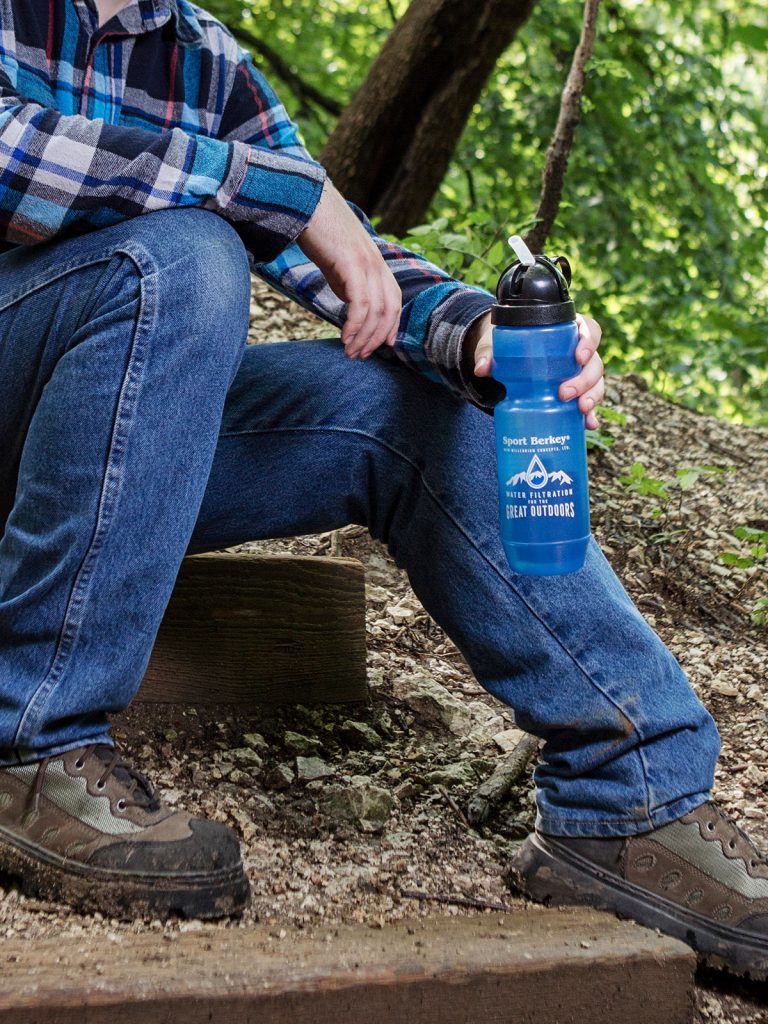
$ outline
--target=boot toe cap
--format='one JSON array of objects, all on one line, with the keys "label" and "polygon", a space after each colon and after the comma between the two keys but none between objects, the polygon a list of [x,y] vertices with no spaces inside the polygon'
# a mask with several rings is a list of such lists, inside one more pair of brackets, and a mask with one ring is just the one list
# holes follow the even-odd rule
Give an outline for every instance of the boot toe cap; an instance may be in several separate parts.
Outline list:
[{"label": "boot toe cap", "polygon": [[237,868],[241,863],[239,840],[233,830],[222,824],[204,819],[189,818],[190,835],[184,839],[142,841],[141,839],[125,840],[103,846],[94,852],[88,862],[93,866],[107,869],[136,872],[144,874],[181,875],[224,872]]}]

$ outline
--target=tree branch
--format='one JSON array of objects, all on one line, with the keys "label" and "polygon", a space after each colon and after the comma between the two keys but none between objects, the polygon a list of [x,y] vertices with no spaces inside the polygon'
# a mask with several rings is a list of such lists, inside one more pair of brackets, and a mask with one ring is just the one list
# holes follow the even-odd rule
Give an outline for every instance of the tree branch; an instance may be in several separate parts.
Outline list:
[{"label": "tree branch", "polygon": [[385,0],[388,11],[393,25],[397,22],[398,18],[392,2],[392,0]]},{"label": "tree branch", "polygon": [[246,29],[239,26],[234,27],[230,26],[233,35],[244,45],[260,54],[269,64],[276,75],[287,84],[300,100],[306,103],[311,103],[337,118],[343,110],[343,104],[336,100],[326,95],[309,83],[305,82],[290,66],[277,51]]},{"label": "tree branch", "polygon": [[525,238],[526,243],[534,253],[541,253],[558,213],[563,191],[565,176],[576,129],[581,115],[581,103],[586,77],[585,66],[591,55],[595,38],[597,17],[601,0],[585,0],[581,37],[574,53],[570,70],[562,92],[558,121],[547,152],[541,192],[534,226]]}]

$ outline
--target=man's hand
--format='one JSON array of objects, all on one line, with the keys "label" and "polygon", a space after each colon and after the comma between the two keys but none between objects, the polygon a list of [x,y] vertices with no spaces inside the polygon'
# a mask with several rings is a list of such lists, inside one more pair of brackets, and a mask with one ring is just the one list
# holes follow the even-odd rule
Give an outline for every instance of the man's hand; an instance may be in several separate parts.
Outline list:
[{"label": "man's hand", "polygon": [[[602,401],[604,394],[603,363],[597,351],[601,339],[602,331],[598,323],[592,318],[577,314],[576,319],[579,335],[576,357],[582,368],[576,376],[565,381],[559,386],[558,397],[565,402],[578,396],[578,407],[586,416],[586,427],[593,430],[598,428],[598,421],[593,410]],[[491,377],[492,339],[492,329],[489,313],[474,324],[467,336],[464,357],[471,366],[476,377]]]},{"label": "man's hand", "polygon": [[399,325],[402,305],[402,292],[376,245],[330,180],[326,179],[320,200],[307,226],[298,237],[297,243],[307,257],[319,267],[333,292],[348,305],[347,318],[342,330],[341,339],[349,358],[365,358],[383,343],[394,345]]}]

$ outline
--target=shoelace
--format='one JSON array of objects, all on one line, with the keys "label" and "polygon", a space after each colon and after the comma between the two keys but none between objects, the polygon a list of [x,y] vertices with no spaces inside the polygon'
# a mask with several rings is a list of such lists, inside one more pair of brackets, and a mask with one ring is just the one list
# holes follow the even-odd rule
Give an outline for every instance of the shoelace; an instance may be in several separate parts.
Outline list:
[{"label": "shoelace", "polygon": [[[727,824],[729,828],[741,838],[752,852],[754,856],[749,859],[749,866],[755,868],[759,863],[768,867],[768,857],[759,851],[751,839],[741,828],[731,816],[712,801],[709,801],[707,805],[719,818]],[[736,843],[732,838],[728,844],[730,849],[736,849]],[[715,823],[707,823],[711,831],[715,830]]]},{"label": "shoelace", "polygon": [[[150,781],[140,772],[125,761],[118,747],[111,748],[105,745],[93,744],[84,747],[75,763],[75,767],[81,769],[90,756],[99,748],[112,751],[108,761],[101,760],[105,767],[95,785],[100,790],[104,788],[108,779],[116,770],[125,772],[129,777],[127,795],[121,798],[118,805],[121,810],[130,807],[141,807],[151,812],[160,809],[160,802]],[[44,783],[46,770],[52,757],[45,757],[39,763],[31,793],[33,814],[39,811],[39,802]],[[140,788],[145,798],[137,800],[133,796]]]}]

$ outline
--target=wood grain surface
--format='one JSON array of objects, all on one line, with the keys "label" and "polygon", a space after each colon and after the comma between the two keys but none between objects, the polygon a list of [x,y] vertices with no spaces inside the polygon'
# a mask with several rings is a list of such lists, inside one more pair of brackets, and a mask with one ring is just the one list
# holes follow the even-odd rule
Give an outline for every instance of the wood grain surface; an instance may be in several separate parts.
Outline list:
[{"label": "wood grain surface", "polygon": [[189,556],[183,560],[137,699],[146,702],[203,704],[224,703],[240,705],[337,703],[366,700],[365,589],[364,568],[359,561],[347,558],[276,556],[220,553]]},{"label": "wood grain surface", "polygon": [[355,925],[300,930],[263,926],[225,929],[206,926],[195,932],[170,935],[113,933],[115,938],[75,942],[3,940],[0,1024],[139,1024],[223,1022],[227,1024],[461,1024],[604,1024],[684,1024],[690,1020],[694,958],[687,946],[611,916],[581,909],[553,910],[530,907],[503,914],[412,919],[379,929]]}]

